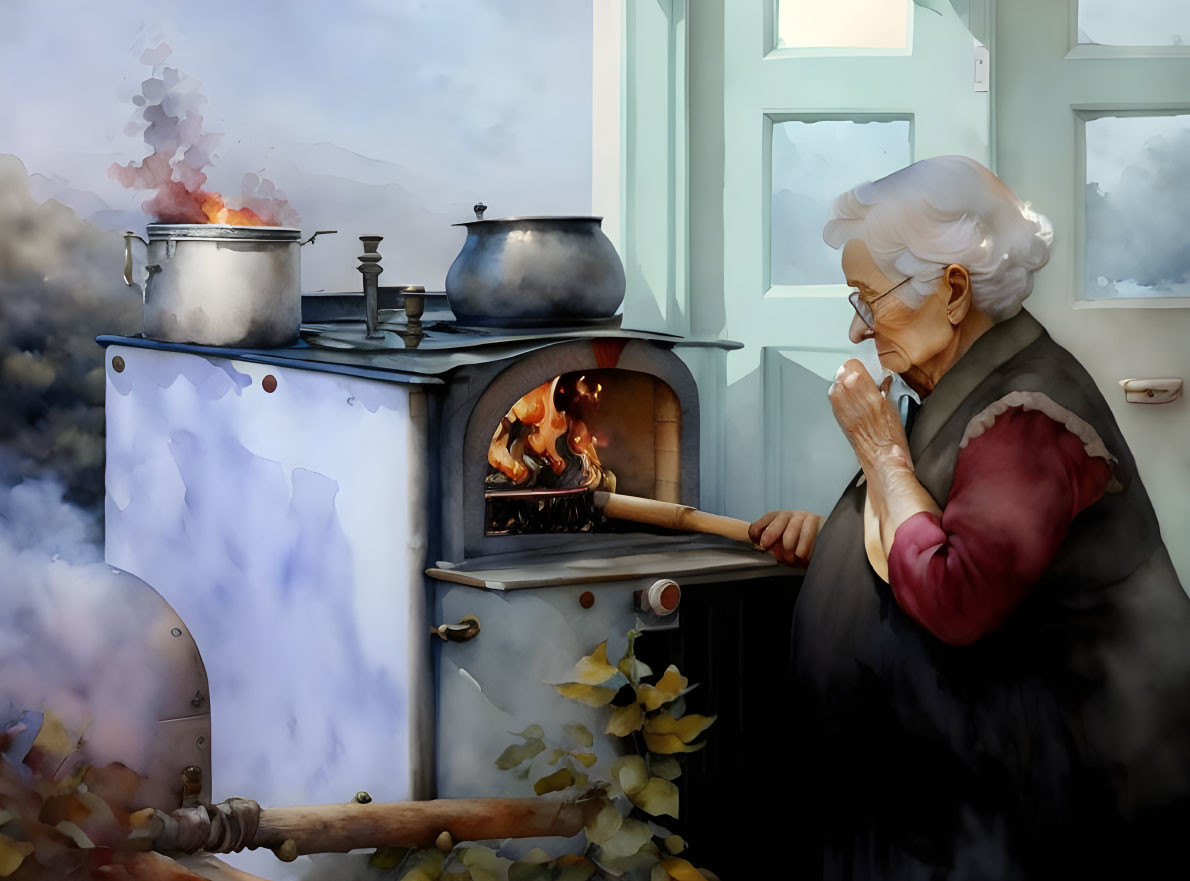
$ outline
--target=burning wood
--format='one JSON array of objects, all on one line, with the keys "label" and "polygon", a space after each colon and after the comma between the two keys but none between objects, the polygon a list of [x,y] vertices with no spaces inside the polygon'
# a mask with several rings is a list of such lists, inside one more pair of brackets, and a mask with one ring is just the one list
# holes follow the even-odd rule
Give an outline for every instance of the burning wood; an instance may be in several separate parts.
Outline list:
[{"label": "burning wood", "polygon": [[615,475],[603,467],[597,452],[598,438],[589,430],[586,418],[597,411],[601,384],[592,388],[584,374],[574,378],[559,376],[533,389],[516,402],[496,428],[488,452],[488,462],[498,473],[495,477],[501,475],[516,486],[534,486],[540,475],[549,488],[581,487],[615,491]]}]

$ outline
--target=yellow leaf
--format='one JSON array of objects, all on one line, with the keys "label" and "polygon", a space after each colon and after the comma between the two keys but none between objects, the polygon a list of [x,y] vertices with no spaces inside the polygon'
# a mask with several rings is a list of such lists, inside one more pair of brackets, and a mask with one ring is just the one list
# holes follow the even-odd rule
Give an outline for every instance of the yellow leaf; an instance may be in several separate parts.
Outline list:
[{"label": "yellow leaf", "polygon": [[597,761],[597,757],[594,753],[584,752],[579,753],[572,753],[570,754],[574,759],[587,768],[591,768]]},{"label": "yellow leaf", "polygon": [[648,750],[659,755],[670,755],[678,753],[693,752],[702,748],[703,744],[687,745],[676,734],[655,734],[645,729],[644,738]]},{"label": "yellow leaf", "polygon": [[638,792],[629,796],[633,803],[653,816],[667,815],[679,819],[679,793],[677,787],[672,783],[659,777],[652,777],[647,782]]},{"label": "yellow leaf", "polygon": [[570,769],[564,767],[538,780],[534,785],[534,790],[538,796],[548,793],[563,790],[570,786],[574,781],[574,774]]},{"label": "yellow leaf", "polygon": [[31,842],[16,841],[0,833],[0,877],[8,877],[18,869],[25,858],[34,852],[34,846]]},{"label": "yellow leaf", "polygon": [[39,748],[55,756],[64,757],[73,751],[77,741],[68,734],[60,718],[52,712],[46,712],[43,717],[42,724],[33,743],[33,747]]},{"label": "yellow leaf", "polygon": [[619,737],[625,737],[640,729],[644,721],[644,713],[640,704],[635,702],[627,706],[616,708],[611,715],[605,727],[604,732]]},{"label": "yellow leaf", "polygon": [[402,846],[385,846],[377,849],[372,855],[369,861],[370,865],[379,869],[396,869],[409,853],[410,848]]},{"label": "yellow leaf", "polygon": [[661,865],[674,881],[706,881],[706,877],[687,861],[676,856],[662,860]]},{"label": "yellow leaf", "polygon": [[674,734],[685,743],[688,743],[700,734],[714,722],[717,717],[710,717],[694,714],[689,714],[679,719],[674,719],[667,714],[663,713],[649,718],[644,725],[645,731],[656,735]]},{"label": "yellow leaf", "polygon": [[601,845],[608,840],[618,832],[623,822],[623,817],[612,804],[608,803],[603,806],[599,812],[585,827],[586,836],[589,842]]},{"label": "yellow leaf", "polygon": [[579,683],[567,683],[552,686],[564,697],[594,707],[600,707],[608,705],[616,694],[616,689],[605,688]]},{"label": "yellow leaf", "polygon": [[670,665],[656,685],[656,690],[662,694],[668,700],[676,699],[688,687],[688,679],[680,673],[676,666]]},{"label": "yellow leaf", "polygon": [[618,758],[611,766],[612,779],[617,783],[622,791],[630,797],[644,788],[649,779],[649,775],[643,758],[635,755],[629,755]]},{"label": "yellow leaf", "polygon": [[606,641],[599,645],[591,655],[581,658],[571,671],[567,681],[589,685],[600,685],[619,673],[617,668],[609,663],[606,656]]},{"label": "yellow leaf", "polygon": [[626,818],[617,833],[601,845],[602,855],[613,860],[623,858],[637,853],[646,844],[652,839],[652,831],[648,825],[638,820]]},{"label": "yellow leaf", "polygon": [[678,835],[674,834],[669,836],[664,839],[664,843],[666,848],[670,854],[676,855],[682,852],[686,847],[685,841]]},{"label": "yellow leaf", "polygon": [[637,687],[637,697],[649,712],[655,710],[667,703],[674,700],[687,688],[688,679],[680,674],[676,666],[670,665],[656,685],[644,684]]},{"label": "yellow leaf", "polygon": [[436,849],[418,850],[411,856],[409,861],[412,865],[406,872],[401,875],[400,881],[437,881],[441,876],[445,862],[445,855]]},{"label": "yellow leaf", "polygon": [[77,846],[84,849],[89,849],[95,847],[95,845],[82,829],[75,823],[67,821],[60,821],[54,827],[72,839]]}]

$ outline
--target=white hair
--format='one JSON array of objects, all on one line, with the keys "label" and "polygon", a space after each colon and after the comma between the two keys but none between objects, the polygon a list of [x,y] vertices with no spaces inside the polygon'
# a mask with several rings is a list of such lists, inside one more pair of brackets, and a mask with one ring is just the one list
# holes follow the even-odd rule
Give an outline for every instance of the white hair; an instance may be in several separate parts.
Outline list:
[{"label": "white hair", "polygon": [[935,287],[946,266],[958,263],[969,271],[974,305],[998,322],[1015,316],[1032,290],[1034,273],[1048,262],[1053,233],[1049,220],[1022,203],[1000,179],[979,163],[965,156],[942,156],[921,160],[874,182],[866,182],[839,196],[834,203],[832,219],[824,226],[823,239],[836,250],[855,237],[865,242],[877,267],[894,282],[911,276],[912,282],[900,289],[913,288],[917,296],[902,296],[915,309]]}]

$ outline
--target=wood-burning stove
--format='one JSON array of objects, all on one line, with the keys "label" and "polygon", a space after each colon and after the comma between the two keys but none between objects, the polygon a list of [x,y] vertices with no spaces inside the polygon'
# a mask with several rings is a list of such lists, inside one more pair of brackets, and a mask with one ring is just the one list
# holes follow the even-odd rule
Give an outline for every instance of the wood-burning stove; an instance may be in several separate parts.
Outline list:
[{"label": "wood-burning stove", "polygon": [[[494,764],[512,733],[535,724],[551,730],[580,721],[595,732],[597,761],[611,763],[621,746],[587,709],[560,698],[546,683],[560,682],[577,658],[609,639],[609,657],[633,629],[643,632],[641,651],[720,659],[681,635],[688,629],[705,639],[717,593],[738,599],[749,583],[792,600],[790,587],[770,557],[724,540],[581,520],[561,531],[548,509],[561,489],[583,489],[582,471],[525,450],[531,419],[516,427],[509,416],[534,389],[555,409],[568,410],[577,448],[594,436],[599,458],[623,492],[698,506],[700,425],[698,390],[679,353],[692,346],[734,347],[725,341],[695,341],[604,325],[574,329],[458,328],[430,294],[421,324],[412,334],[398,311],[381,312],[377,339],[352,320],[320,321],[311,297],[300,345],[263,351],[208,348],[121,337],[100,337],[107,350],[108,489],[106,535],[108,561],[153,584],[188,623],[207,661],[212,703],[214,797],[248,794],[266,804],[343,801],[362,788],[378,800],[531,793],[527,783]],[[698,709],[730,720],[739,690],[737,668],[717,670],[701,665],[708,704]],[[671,581],[699,598],[694,612],[641,602],[656,584]],[[531,469],[551,471],[517,483],[492,463],[494,443]],[[568,385],[603,388],[597,413],[567,404]],[[707,769],[686,781],[690,816],[710,820],[696,790]],[[435,639],[431,633],[475,635],[463,643]],[[561,433],[553,449],[565,461],[568,439]],[[578,842],[537,842],[551,849],[579,847]],[[706,754],[716,753],[714,728]]]}]

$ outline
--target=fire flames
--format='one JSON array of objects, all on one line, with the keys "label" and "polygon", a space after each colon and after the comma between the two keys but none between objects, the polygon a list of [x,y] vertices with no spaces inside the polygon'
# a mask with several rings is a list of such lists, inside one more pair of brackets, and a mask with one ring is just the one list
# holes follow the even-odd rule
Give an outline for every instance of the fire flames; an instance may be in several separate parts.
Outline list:
[{"label": "fire flames", "polygon": [[[501,420],[493,435],[488,454],[489,464],[516,486],[536,485],[539,478],[557,488],[566,484],[615,491],[615,475],[603,467],[597,452],[598,438],[592,434],[581,414],[597,411],[601,385],[590,386],[584,374],[574,381],[568,396],[560,376],[538,386],[518,400]],[[576,479],[566,480],[573,461],[580,465]]]},{"label": "fire flames", "polygon": [[141,207],[160,222],[190,224],[219,224],[243,226],[300,226],[300,219],[274,184],[254,174],[244,175],[238,207],[231,207],[221,194],[204,189],[207,179],[206,169],[215,159],[215,150],[221,135],[203,131],[202,107],[206,99],[199,90],[199,83],[176,68],[162,65],[171,50],[164,43],[141,57],[155,66],[155,75],[142,82],[141,93],[132,99],[138,110],[129,131],[143,127],[143,139],[153,152],[138,163],[112,164],[108,174],[126,187],[155,194]]},{"label": "fire flames", "polygon": [[248,208],[233,209],[228,207],[224,199],[220,194],[214,193],[201,192],[196,194],[200,200],[202,213],[208,218],[207,223],[243,226],[255,226],[266,225],[264,220],[255,212]]}]

